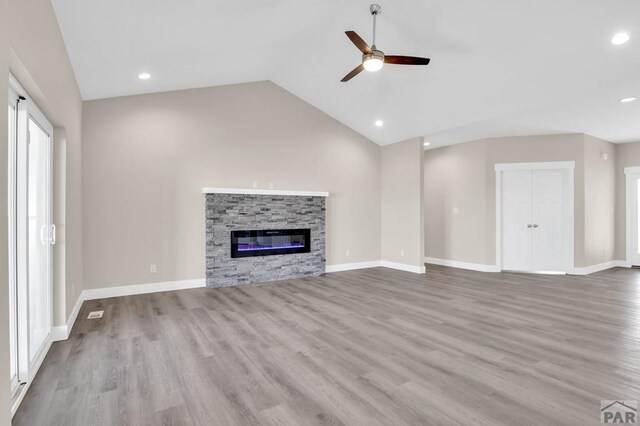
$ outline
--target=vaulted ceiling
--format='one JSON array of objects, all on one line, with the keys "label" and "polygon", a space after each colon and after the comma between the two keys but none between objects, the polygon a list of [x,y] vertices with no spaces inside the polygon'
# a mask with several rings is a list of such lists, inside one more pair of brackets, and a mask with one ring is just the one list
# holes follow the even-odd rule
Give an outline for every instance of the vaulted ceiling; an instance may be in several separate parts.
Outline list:
[{"label": "vaulted ceiling", "polygon": [[[433,60],[428,67],[386,66],[377,73],[364,72],[346,84],[339,80],[359,62],[360,54],[343,33],[353,29],[370,43],[372,22],[368,10],[370,0],[52,0],[83,97],[87,100],[127,95],[264,80],[270,80],[381,145],[423,135],[436,146],[492,136],[582,132],[614,142],[640,141],[640,100],[623,105],[618,99],[640,95],[640,3],[636,0],[409,0],[379,1],[383,10],[378,20],[377,46],[386,53],[426,56]],[[611,45],[611,39],[618,31],[628,31],[632,40],[621,46]],[[143,82],[137,78],[140,72],[150,72],[151,78]],[[375,127],[374,121],[383,120],[385,126]]]}]

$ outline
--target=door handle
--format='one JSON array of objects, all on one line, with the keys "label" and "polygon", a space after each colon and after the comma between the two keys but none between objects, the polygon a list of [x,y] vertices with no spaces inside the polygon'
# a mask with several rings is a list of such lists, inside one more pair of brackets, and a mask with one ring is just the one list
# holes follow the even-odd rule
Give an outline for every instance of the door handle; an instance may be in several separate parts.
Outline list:
[{"label": "door handle", "polygon": [[51,245],[55,245],[56,241],[56,228],[55,224],[51,224],[51,242],[50,240]]},{"label": "door handle", "polygon": [[534,228],[538,228],[538,224],[534,224],[533,226]]},{"label": "door handle", "polygon": [[533,226],[532,224],[528,224],[527,227],[530,228]]}]

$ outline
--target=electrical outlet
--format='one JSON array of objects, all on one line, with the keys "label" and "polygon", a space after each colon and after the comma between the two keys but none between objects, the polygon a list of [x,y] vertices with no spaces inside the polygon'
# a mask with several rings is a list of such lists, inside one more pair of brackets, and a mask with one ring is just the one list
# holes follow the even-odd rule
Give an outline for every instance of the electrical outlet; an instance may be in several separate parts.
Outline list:
[{"label": "electrical outlet", "polygon": [[258,189],[258,183],[255,181],[253,181],[252,184],[252,188],[256,189],[257,187]]},{"label": "electrical outlet", "polygon": [[454,215],[455,214],[458,214],[459,212],[459,208],[457,207],[453,207],[452,211]]},{"label": "electrical outlet", "polygon": [[405,251],[404,250],[400,250],[400,255],[403,257],[405,255]]},{"label": "electrical outlet", "polygon": [[350,255],[350,250],[347,249],[345,252],[346,257],[349,257]]},{"label": "electrical outlet", "polygon": [[149,272],[152,273],[152,274],[157,272],[157,268],[155,264],[153,264],[149,266]]}]

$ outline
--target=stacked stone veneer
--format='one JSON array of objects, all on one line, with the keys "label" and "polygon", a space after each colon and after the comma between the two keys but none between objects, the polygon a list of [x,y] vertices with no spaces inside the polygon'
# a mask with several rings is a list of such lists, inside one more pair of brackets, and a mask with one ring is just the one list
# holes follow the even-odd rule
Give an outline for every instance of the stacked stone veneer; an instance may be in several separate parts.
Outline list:
[{"label": "stacked stone veneer", "polygon": [[[206,287],[223,287],[241,284],[273,281],[321,274],[325,272],[325,197],[225,194],[206,194]],[[299,229],[306,228],[311,229],[311,242],[310,253],[302,253],[240,258],[231,258],[231,230]]]}]

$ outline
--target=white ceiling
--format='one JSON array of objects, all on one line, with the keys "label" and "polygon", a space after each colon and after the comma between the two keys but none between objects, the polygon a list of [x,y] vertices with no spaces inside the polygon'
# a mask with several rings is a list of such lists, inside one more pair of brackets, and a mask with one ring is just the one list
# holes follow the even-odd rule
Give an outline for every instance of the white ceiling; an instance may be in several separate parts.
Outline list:
[{"label": "white ceiling", "polygon": [[[383,9],[378,21],[378,47],[388,54],[427,56],[433,60],[428,67],[386,66],[378,73],[363,73],[346,84],[338,81],[359,62],[360,54],[343,33],[353,29],[369,42],[371,34],[370,0],[52,0],[84,100],[269,79],[379,144],[386,144],[422,135],[437,146],[485,137],[530,134],[582,132],[614,142],[640,141],[640,101],[620,105],[618,98],[640,95],[640,2],[636,0],[380,0]],[[613,46],[609,39],[620,30],[632,35],[627,45]],[[146,70],[153,78],[141,82],[136,76]],[[375,119],[385,120],[382,129],[374,126]]]}]

